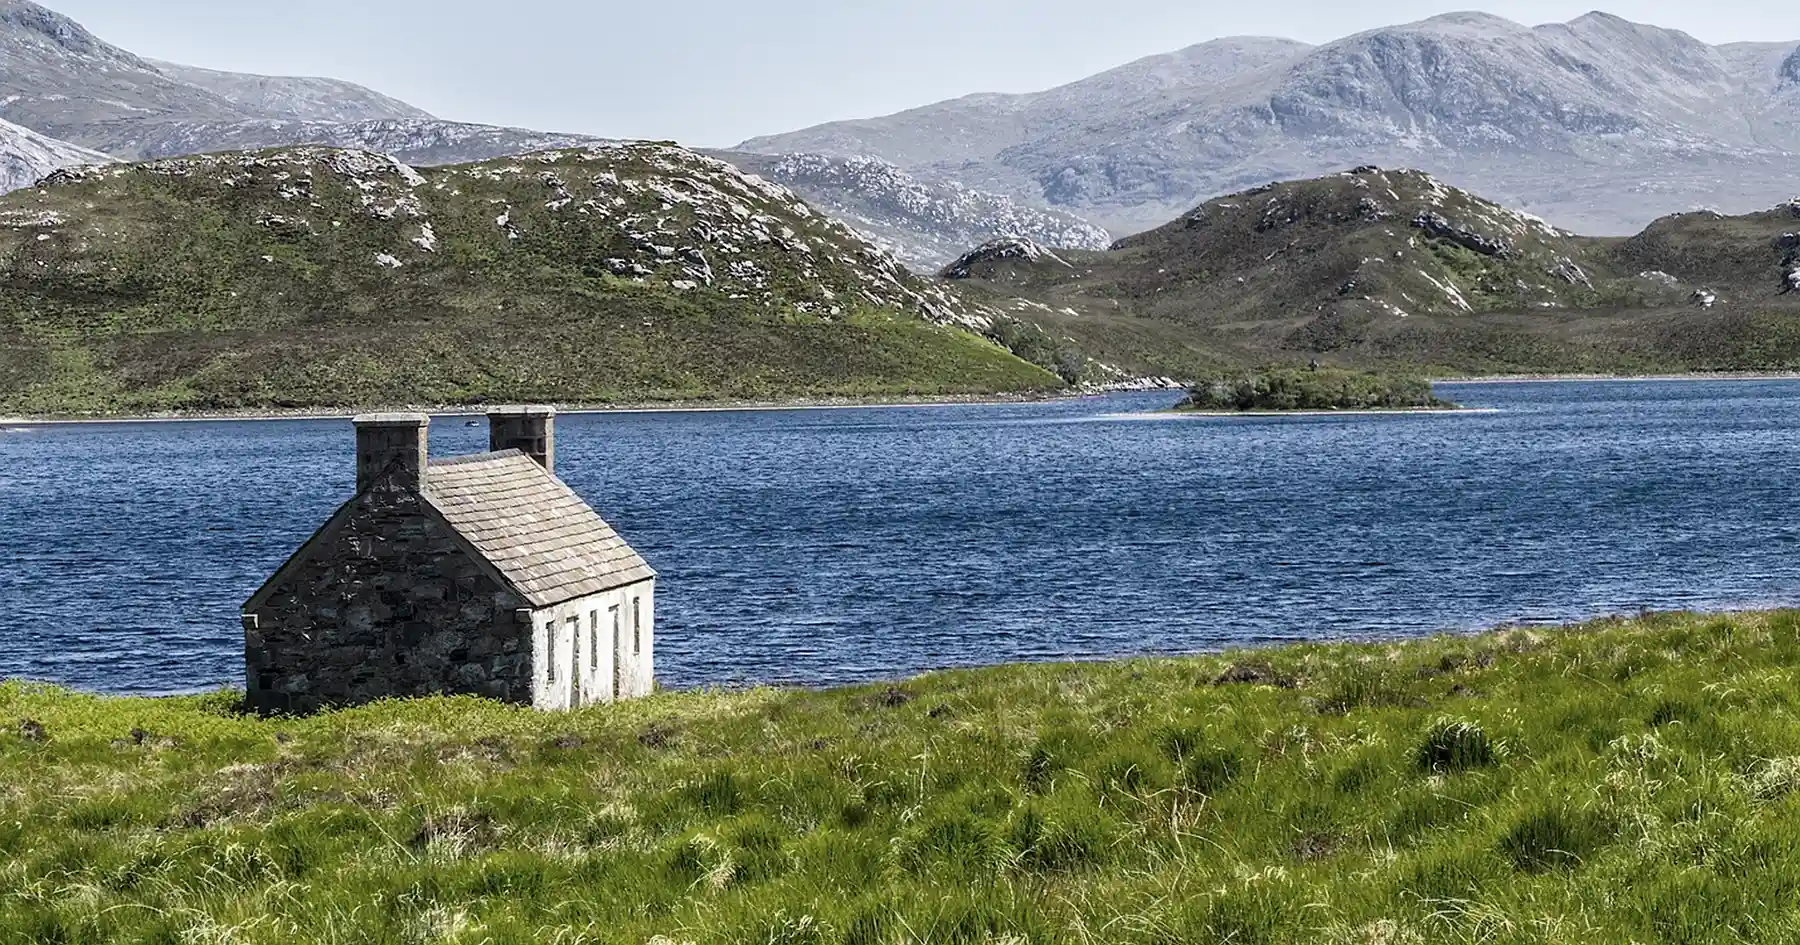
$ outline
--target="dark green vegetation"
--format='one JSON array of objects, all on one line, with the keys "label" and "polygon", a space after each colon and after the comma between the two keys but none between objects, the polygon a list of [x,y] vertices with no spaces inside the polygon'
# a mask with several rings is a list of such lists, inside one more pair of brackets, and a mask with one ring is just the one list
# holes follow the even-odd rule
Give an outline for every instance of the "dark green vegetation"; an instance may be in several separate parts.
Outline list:
[{"label": "dark green vegetation", "polygon": [[1455,406],[1435,397],[1428,379],[1334,369],[1292,369],[1276,368],[1259,371],[1229,372],[1194,383],[1180,409],[1211,411],[1290,410],[1371,410],[1449,408]]},{"label": "dark green vegetation", "polygon": [[785,192],[673,145],[641,144],[588,151],[557,152],[419,172],[362,152],[306,149],[196,157],[80,171],[0,200],[0,412],[50,414],[241,408],[476,403],[506,400],[573,402],[1053,390],[1063,382],[968,329],[993,323],[941,287],[921,281]]},{"label": "dark green vegetation", "polygon": [[1013,667],[933,675],[903,684],[825,692],[688,693],[552,716],[460,699],[380,705],[297,721],[241,718],[230,695],[165,700],[97,698],[14,683],[0,688],[0,942],[450,942],[939,943],[1789,943],[1800,914],[1800,614],[1787,612],[1733,617],[1667,616],[1396,645],[1310,646],[1197,659]]},{"label": "dark green vegetation", "polygon": [[1441,374],[1705,371],[1794,369],[1800,362],[1800,202],[1740,218],[1694,213],[1665,218],[1630,240],[1577,237],[1412,171],[1360,170],[1327,178],[1274,185],[1211,201],[1162,228],[1123,240],[1108,252],[1025,252],[992,245],[952,266],[964,286],[1041,303],[1029,316],[1053,335],[1070,338],[1087,355],[1137,370],[1193,379],[1235,364],[1308,361]]}]

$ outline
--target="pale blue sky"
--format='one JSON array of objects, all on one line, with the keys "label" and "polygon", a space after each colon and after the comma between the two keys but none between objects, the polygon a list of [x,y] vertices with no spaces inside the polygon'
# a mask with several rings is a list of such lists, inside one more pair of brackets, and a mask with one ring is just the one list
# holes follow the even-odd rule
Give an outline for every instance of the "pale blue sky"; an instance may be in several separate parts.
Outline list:
[{"label": "pale blue sky", "polygon": [[[1489,0],[1485,3],[1396,0],[1376,4],[1326,0],[1215,3],[1208,0],[766,0],[668,0],[622,3],[611,0],[303,0],[44,0],[108,40],[147,56],[230,70],[329,75],[361,82],[447,118],[621,137],[672,138],[692,145],[713,146],[835,119],[876,115],[976,91],[1031,91],[1070,81],[1134,59],[1227,35],[1278,35],[1317,43],[1372,27],[1473,7],[1528,23],[1568,20],[1592,9],[1597,0]],[[1687,31],[1710,42],[1800,40],[1791,0],[1612,0],[1606,12]]]}]

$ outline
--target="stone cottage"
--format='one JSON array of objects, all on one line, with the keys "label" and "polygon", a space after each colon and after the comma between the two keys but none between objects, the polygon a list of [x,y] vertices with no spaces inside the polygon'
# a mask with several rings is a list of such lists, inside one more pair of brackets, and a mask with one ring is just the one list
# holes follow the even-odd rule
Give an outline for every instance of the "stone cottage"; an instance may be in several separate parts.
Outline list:
[{"label": "stone cottage", "polygon": [[381,414],[356,417],[356,493],[264,585],[243,607],[249,704],[261,713],[300,713],[394,697],[468,693],[551,711],[646,695],[653,689],[655,572],[591,507],[555,476],[554,410],[545,407],[499,408],[488,413],[490,453],[432,460],[428,454],[429,418],[419,414]]}]

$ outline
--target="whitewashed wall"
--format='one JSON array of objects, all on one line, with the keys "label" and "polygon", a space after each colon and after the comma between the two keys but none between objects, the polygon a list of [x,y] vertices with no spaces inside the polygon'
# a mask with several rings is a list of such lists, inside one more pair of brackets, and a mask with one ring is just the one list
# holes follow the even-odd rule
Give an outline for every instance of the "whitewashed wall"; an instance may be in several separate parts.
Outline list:
[{"label": "whitewashed wall", "polygon": [[[648,581],[537,611],[533,615],[534,706],[540,710],[555,711],[651,694],[654,687],[654,581]],[[634,634],[634,600],[638,615]],[[615,612],[617,635],[615,646]]]}]

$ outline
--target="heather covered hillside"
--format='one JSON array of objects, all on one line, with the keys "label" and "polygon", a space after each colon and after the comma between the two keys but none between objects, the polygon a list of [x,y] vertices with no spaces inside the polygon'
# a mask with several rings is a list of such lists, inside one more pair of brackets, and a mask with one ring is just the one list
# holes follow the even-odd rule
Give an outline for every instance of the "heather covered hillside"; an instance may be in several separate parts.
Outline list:
[{"label": "heather covered hillside", "polygon": [[1266,185],[1207,202],[1158,229],[1119,241],[1105,252],[1052,250],[1021,240],[996,241],[972,251],[943,272],[952,282],[1033,301],[1035,317],[1101,360],[1183,376],[1205,373],[1219,356],[1248,362],[1324,360],[1353,365],[1406,365],[1440,372],[1766,369],[1800,367],[1800,204],[1789,203],[1742,217],[1699,212],[1667,218],[1630,239],[1583,237],[1414,171],[1363,167],[1328,177]]},{"label": "heather covered hillside", "polygon": [[73,170],[0,200],[0,411],[51,413],[534,400],[579,401],[980,392],[1053,389],[1062,381],[983,338],[996,318],[923,280],[783,189],[676,146],[640,144],[554,152],[423,171],[365,152],[313,148],[226,154]]}]

